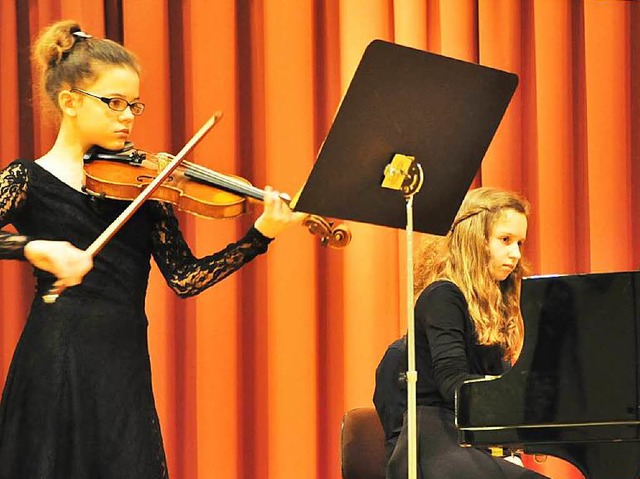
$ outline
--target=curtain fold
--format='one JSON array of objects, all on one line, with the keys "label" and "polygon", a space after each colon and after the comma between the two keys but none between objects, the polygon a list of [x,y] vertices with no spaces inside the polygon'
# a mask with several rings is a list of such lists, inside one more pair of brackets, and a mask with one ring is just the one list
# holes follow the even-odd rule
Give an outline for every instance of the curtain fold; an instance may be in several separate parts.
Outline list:
[{"label": "curtain fold", "polygon": [[[214,111],[223,110],[224,118],[198,146],[190,159],[218,171],[242,176],[261,188],[268,185],[293,195],[302,187],[367,44],[378,38],[519,74],[518,88],[473,184],[521,190],[531,201],[534,209],[525,253],[534,274],[571,273],[630,270],[640,267],[640,50],[640,2],[613,0],[302,0],[293,7],[281,0],[99,1],[35,0],[0,3],[0,120],[0,166],[18,158],[38,158],[52,145],[56,126],[41,112],[28,51],[40,28],[61,18],[76,18],[88,33],[121,41],[138,55],[143,66],[142,97],[148,108],[138,121],[132,138],[139,149],[176,152]],[[303,228],[291,229],[271,245],[269,253],[197,298],[180,300],[170,292],[154,266],[147,301],[154,387],[172,477],[177,479],[257,477],[275,479],[295,477],[340,478],[340,420],[346,409],[371,405],[375,368],[387,345],[406,328],[406,256],[404,232],[350,222],[354,241],[344,250],[325,249]],[[19,262],[0,263],[0,367],[4,378],[28,309],[34,284],[28,266]],[[198,257],[216,251],[241,236],[257,217],[259,207],[242,217],[217,222],[179,214],[185,237]],[[554,478],[581,478],[574,468],[551,458],[544,465],[528,463]]]}]

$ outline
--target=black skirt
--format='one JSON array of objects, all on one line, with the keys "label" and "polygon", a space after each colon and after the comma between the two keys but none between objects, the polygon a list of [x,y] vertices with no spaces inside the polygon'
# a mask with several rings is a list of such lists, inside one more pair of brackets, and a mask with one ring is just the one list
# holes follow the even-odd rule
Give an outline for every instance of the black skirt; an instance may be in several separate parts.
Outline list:
[{"label": "black skirt", "polygon": [[[458,443],[453,411],[444,408],[420,405],[417,409],[417,431],[418,479],[460,479],[549,479],[544,476],[509,462],[503,458],[493,457],[488,451],[473,447],[463,448]],[[386,479],[406,479],[408,475],[408,431],[405,413],[404,425],[388,465]]]}]

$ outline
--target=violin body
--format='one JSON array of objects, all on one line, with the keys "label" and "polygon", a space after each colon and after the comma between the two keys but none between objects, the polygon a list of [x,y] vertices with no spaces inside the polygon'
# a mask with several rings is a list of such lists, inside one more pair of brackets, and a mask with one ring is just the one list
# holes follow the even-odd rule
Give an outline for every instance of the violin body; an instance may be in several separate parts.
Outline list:
[{"label": "violin body", "polygon": [[[164,166],[166,160],[160,154],[156,155],[136,151],[134,155],[121,157],[125,160],[114,161],[94,160],[85,163],[85,190],[92,195],[119,200],[131,200],[139,195],[155,178]],[[201,217],[219,219],[233,218],[246,213],[249,209],[246,197],[194,180],[186,175],[186,167],[180,166],[153,192],[150,199],[171,203],[179,209]],[[249,184],[245,179],[234,177],[235,180]]]}]

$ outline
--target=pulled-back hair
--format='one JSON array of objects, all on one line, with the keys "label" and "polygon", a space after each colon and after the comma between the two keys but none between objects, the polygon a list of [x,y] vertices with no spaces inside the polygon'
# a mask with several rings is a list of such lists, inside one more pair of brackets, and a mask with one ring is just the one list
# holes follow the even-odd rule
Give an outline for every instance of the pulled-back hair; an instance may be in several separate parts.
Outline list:
[{"label": "pulled-back hair", "polygon": [[118,43],[108,39],[94,38],[83,33],[78,23],[73,20],[62,20],[51,25],[42,32],[35,42],[32,51],[32,59],[40,69],[41,91],[55,109],[59,110],[57,97],[60,91],[89,84],[96,79],[100,72],[100,67],[109,66],[128,67],[140,74],[140,67],[138,61],[134,54]]},{"label": "pulled-back hair", "polygon": [[486,187],[472,190],[467,194],[446,237],[427,236],[421,241],[415,273],[416,280],[414,292],[417,296],[428,284],[440,279],[450,280],[460,288],[468,304],[469,312],[476,330],[478,343],[485,345],[501,345],[507,358],[515,359],[521,350],[524,330],[519,306],[521,281],[523,274],[523,265],[521,260],[512,273],[504,281],[496,282],[491,273],[489,243],[492,228],[505,210],[512,210],[529,216],[529,203],[517,193]]}]

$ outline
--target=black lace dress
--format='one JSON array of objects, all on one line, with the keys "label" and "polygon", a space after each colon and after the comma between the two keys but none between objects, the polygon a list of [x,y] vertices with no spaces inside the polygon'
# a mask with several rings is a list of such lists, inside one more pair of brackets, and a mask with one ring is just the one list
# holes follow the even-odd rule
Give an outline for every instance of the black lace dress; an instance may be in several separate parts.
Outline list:
[{"label": "black lace dress", "polygon": [[[226,277],[267,249],[269,240],[252,228],[244,238],[213,255],[200,259],[194,257],[184,240],[170,206],[148,201],[94,259],[94,266],[81,285],[65,290],[54,304],[45,304],[40,297],[51,288],[54,277],[36,268],[37,289],[29,316],[15,352],[6,382],[0,407],[0,479],[122,479],[126,478],[151,479],[168,477],[161,435],[152,392],[145,309],[145,298],[152,255],[171,288],[183,297],[196,294]],[[126,206],[124,202],[93,199],[65,184],[36,163],[17,160],[0,172],[0,227],[12,223],[21,235],[0,232],[0,259],[23,259],[24,244],[30,239],[66,240],[85,249]]]}]

